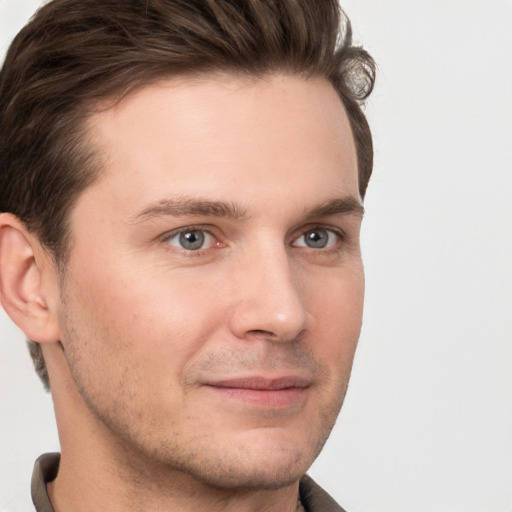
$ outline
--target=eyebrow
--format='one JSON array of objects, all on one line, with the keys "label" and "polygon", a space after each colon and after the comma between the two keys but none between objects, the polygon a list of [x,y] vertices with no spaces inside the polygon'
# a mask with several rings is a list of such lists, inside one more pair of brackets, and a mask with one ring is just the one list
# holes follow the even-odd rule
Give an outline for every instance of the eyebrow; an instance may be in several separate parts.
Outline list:
[{"label": "eyebrow", "polygon": [[[240,206],[234,203],[202,199],[182,198],[161,200],[150,205],[140,212],[134,215],[130,220],[131,224],[145,221],[156,217],[167,216],[192,216],[196,215],[203,216],[227,218],[233,220],[243,220],[249,217],[246,210]],[[344,214],[353,214],[362,217],[364,213],[364,208],[359,200],[351,196],[340,198],[334,198],[310,209],[305,210],[303,214],[303,218],[313,218]]]},{"label": "eyebrow", "polygon": [[348,196],[341,198],[336,198],[329,200],[322,204],[305,211],[304,216],[307,218],[324,217],[343,214],[353,214],[363,218],[364,212],[364,208],[360,200],[352,196]]},{"label": "eyebrow", "polygon": [[235,220],[239,220],[247,218],[247,211],[236,204],[220,201],[197,199],[177,198],[179,199],[165,199],[152,204],[134,216],[131,221],[136,223],[156,217],[165,216],[173,216],[177,217],[184,216],[192,216],[196,215],[203,216],[221,217]]}]

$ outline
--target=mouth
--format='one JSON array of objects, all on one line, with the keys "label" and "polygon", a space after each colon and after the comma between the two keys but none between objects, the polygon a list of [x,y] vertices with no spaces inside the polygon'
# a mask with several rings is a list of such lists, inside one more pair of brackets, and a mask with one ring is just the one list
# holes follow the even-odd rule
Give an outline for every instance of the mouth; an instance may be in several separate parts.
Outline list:
[{"label": "mouth", "polygon": [[295,376],[286,376],[275,378],[268,378],[257,376],[249,376],[237,378],[207,382],[203,384],[207,389],[219,397],[228,400],[268,409],[282,409],[300,405],[305,401],[311,384],[310,380]]}]

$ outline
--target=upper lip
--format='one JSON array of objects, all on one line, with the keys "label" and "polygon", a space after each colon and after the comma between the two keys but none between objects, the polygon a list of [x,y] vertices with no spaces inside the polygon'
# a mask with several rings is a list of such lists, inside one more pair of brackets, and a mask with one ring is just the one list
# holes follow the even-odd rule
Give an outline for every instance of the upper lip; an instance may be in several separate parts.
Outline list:
[{"label": "upper lip", "polygon": [[245,377],[241,377],[217,380],[205,382],[205,385],[216,387],[242,389],[265,390],[279,390],[291,388],[305,388],[311,386],[311,380],[303,377],[295,376],[285,376],[272,378],[257,376],[249,376]]}]

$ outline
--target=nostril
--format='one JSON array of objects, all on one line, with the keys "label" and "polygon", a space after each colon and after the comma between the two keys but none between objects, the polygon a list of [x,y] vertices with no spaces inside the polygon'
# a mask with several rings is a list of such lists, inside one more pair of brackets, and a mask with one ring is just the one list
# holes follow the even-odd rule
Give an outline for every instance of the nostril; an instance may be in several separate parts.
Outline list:
[{"label": "nostril", "polygon": [[247,333],[250,335],[252,335],[260,337],[274,337],[276,336],[273,332],[265,330],[251,330]]}]

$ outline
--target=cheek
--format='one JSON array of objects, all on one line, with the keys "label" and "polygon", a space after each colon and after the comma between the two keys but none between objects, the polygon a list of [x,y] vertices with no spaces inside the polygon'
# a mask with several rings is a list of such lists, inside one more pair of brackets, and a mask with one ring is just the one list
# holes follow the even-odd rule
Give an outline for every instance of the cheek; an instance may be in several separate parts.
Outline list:
[{"label": "cheek", "polygon": [[142,278],[124,268],[116,267],[117,273],[105,265],[100,272],[70,275],[66,288],[69,294],[63,305],[64,337],[62,341],[67,353],[69,366],[81,392],[100,413],[112,409],[118,411],[120,419],[144,413],[156,421],[171,417],[176,408],[182,406],[184,388],[178,384],[183,383],[187,366],[197,355],[218,326],[219,313],[218,301],[212,301],[208,293],[195,294],[190,282],[164,277],[152,278],[148,272]]},{"label": "cheek", "polygon": [[195,358],[212,335],[221,328],[224,303],[213,275],[205,277],[198,282],[197,272],[182,272],[178,270],[153,266],[149,268],[125,262],[111,267],[103,266],[101,271],[88,276],[80,275],[78,282],[69,287],[78,291],[78,314],[90,325],[94,325],[98,335],[91,342],[108,356],[129,365],[138,367],[140,372],[146,373],[149,381],[160,379],[170,382],[182,378],[187,363]]},{"label": "cheek", "polygon": [[318,349],[323,351],[322,355],[328,363],[338,367],[350,365],[352,361],[361,330],[364,294],[364,275],[362,266],[357,266],[356,268],[337,277],[323,280],[321,289],[315,296],[310,309],[315,320],[315,328],[317,335],[312,337],[324,342],[316,344]]}]

